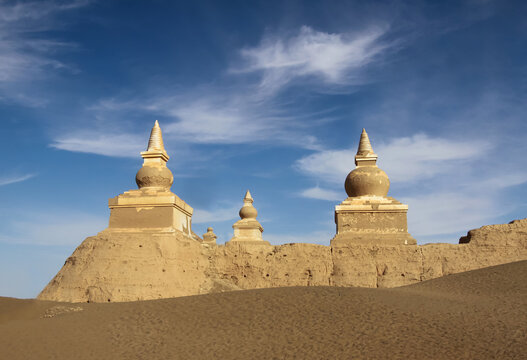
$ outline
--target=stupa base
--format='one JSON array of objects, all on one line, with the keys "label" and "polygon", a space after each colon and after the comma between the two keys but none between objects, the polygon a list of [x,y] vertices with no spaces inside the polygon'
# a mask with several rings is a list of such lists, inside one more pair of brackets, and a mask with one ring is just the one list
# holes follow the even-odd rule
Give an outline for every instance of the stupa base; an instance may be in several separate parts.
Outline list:
[{"label": "stupa base", "polygon": [[191,227],[191,220],[193,209],[175,194],[169,191],[135,190],[134,189],[109,200],[109,206],[111,210],[109,225],[109,230],[116,231],[127,231],[127,229],[138,229],[145,230],[150,229],[155,231],[168,232],[174,229],[182,232],[189,236],[192,236]]}]

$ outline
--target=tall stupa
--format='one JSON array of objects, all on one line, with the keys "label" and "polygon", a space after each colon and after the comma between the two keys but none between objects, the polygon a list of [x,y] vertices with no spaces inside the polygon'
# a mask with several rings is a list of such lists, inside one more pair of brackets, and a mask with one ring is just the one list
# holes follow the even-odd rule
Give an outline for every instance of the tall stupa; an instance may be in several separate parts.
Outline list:
[{"label": "tall stupa", "polygon": [[150,134],[147,150],[141,153],[143,164],[136,175],[137,189],[127,191],[109,200],[110,215],[109,226],[95,236],[87,237],[66,261],[62,268],[37,297],[43,300],[78,302],[110,302],[143,300],[190,295],[199,293],[208,286],[205,270],[210,261],[202,254],[202,245],[198,236],[193,233],[191,227],[192,208],[170,190],[173,180],[172,172],[166,166],[169,157],[164,147],[161,129],[157,120]]},{"label": "tall stupa", "polygon": [[376,165],[378,155],[374,153],[367,133],[363,128],[355,160],[356,168],[347,175],[345,182],[345,188],[348,198],[335,207],[336,236],[330,241],[332,246],[351,243],[358,244],[403,245],[415,245],[416,241],[407,231],[407,217],[408,205],[403,204],[392,197],[387,196],[390,184],[387,174]]},{"label": "tall stupa", "polygon": [[173,175],[166,165],[169,157],[164,147],[161,129],[157,120],[156,120],[149,139],[147,150],[140,153],[145,162],[136,175],[136,182],[139,189],[127,191],[109,200],[109,206],[111,212],[108,231],[121,232],[133,231],[137,232],[138,230],[160,232],[178,230],[192,237],[191,222],[193,210],[190,206],[170,190],[173,183]]}]

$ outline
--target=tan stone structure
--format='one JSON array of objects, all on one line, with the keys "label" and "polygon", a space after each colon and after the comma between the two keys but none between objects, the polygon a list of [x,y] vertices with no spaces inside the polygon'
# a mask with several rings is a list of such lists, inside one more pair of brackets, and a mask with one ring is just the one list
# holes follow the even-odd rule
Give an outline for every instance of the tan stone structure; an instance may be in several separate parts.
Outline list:
[{"label": "tan stone structure", "polygon": [[415,245],[416,241],[407,231],[407,216],[408,206],[391,197],[387,197],[390,184],[387,174],[375,165],[378,157],[374,152],[367,133],[363,128],[355,160],[356,168],[349,173],[345,181],[345,189],[349,197],[335,208],[336,235],[331,242],[332,246],[347,243],[386,245]]},{"label": "tan stone structure", "polygon": [[239,212],[240,219],[232,226],[234,230],[234,235],[229,242],[230,244],[237,243],[260,245],[270,245],[270,243],[262,239],[263,228],[256,218],[258,214],[257,210],[253,205],[254,201],[249,190],[247,190],[244,199],[244,204]]},{"label": "tan stone structure", "polygon": [[169,157],[165,150],[160,128],[157,119],[151,133],[147,150],[140,153],[144,161],[142,168],[136,173],[136,182],[139,188],[138,190],[131,190],[109,200],[109,207],[111,211],[108,231],[119,232],[137,231],[170,232],[178,230],[191,237],[191,220],[193,209],[169,189],[174,182],[172,172],[166,166]]},{"label": "tan stone structure", "polygon": [[[210,227],[200,240],[191,230],[192,209],[169,190],[174,178],[166,166],[168,158],[163,146],[161,130],[156,122],[149,141],[148,150],[142,153],[144,164],[136,178],[140,190],[131,190],[110,200],[110,226],[96,235],[85,239],[67,260],[62,268],[39,295],[38,299],[71,302],[117,302],[166,298],[235,290],[288,286],[329,286],[393,287],[410,284],[446,275],[514,261],[527,260],[527,219],[519,220],[507,224],[487,226],[471,231],[458,244],[403,245],[405,226],[399,231],[393,231],[402,222],[383,223],[364,233],[376,234],[367,241],[355,241],[360,225],[345,218],[341,224],[351,224],[341,228],[342,241],[332,241],[331,246],[298,243],[273,246],[261,238],[263,229],[256,219],[257,215],[250,192],[246,194],[239,221],[234,224],[234,238],[224,245],[216,245],[216,236]],[[380,187],[386,191],[387,176],[374,169],[364,170],[379,179],[380,186],[369,181],[354,183],[364,173],[362,168],[360,172],[349,174],[351,189],[348,193],[351,207],[337,214],[337,223],[347,211],[351,218],[361,214],[359,205],[353,201],[372,201],[372,194],[380,199],[379,206],[389,206],[385,192],[377,192]],[[372,163],[376,158],[364,132],[357,160]],[[373,220],[385,219],[391,212],[372,212],[375,208],[371,202],[363,204]],[[406,207],[401,205],[390,210],[401,210],[406,225]],[[401,237],[377,237],[385,232],[392,235],[402,233]]]},{"label": "tan stone structure", "polygon": [[216,245],[216,241],[217,237],[215,233],[214,235],[213,228],[208,226],[207,231],[204,235],[203,233],[203,243],[205,244],[212,245]]}]

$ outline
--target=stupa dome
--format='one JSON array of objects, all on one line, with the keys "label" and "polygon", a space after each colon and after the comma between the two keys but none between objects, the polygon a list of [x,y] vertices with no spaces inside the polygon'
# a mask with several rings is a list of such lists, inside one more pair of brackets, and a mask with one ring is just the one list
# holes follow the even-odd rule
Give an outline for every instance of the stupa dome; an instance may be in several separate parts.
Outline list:
[{"label": "stupa dome", "polygon": [[386,196],[389,190],[390,184],[389,178],[385,172],[377,167],[376,162],[378,156],[374,153],[368,136],[364,128],[363,129],[357,153],[355,160],[356,168],[347,175],[345,182],[345,189],[349,197],[368,196]]},{"label": "stupa dome", "polygon": [[168,190],[170,189],[173,183],[173,175],[168,167],[150,166],[144,166],[136,173],[136,183],[140,189],[148,187],[149,188],[160,188]]},{"label": "stupa dome", "polygon": [[369,195],[378,196],[385,196],[388,194],[390,183],[388,176],[385,172],[377,167],[367,166],[362,166],[355,169],[349,173],[345,181],[345,189],[348,196],[353,197]]}]

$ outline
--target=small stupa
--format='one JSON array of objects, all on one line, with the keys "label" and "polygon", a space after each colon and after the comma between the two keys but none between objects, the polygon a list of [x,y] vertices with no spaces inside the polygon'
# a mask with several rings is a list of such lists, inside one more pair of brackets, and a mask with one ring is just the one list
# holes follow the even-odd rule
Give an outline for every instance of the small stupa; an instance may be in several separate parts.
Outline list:
[{"label": "small stupa", "polygon": [[241,219],[231,226],[234,228],[234,235],[228,243],[236,243],[259,244],[270,245],[269,242],[262,239],[263,228],[256,218],[258,214],[257,210],[253,205],[254,201],[249,190],[248,189],[243,200],[244,204],[238,213]]},{"label": "small stupa", "polygon": [[173,183],[173,174],[166,165],[169,157],[164,147],[161,129],[157,120],[156,120],[149,139],[147,150],[140,153],[144,161],[143,165],[136,175],[136,182],[139,189],[127,191],[109,200],[109,207],[111,211],[108,231],[138,231],[139,229],[144,231],[167,232],[178,230],[192,237],[191,220],[193,209],[186,203],[170,190]]},{"label": "small stupa", "polygon": [[213,228],[212,227],[208,227],[206,233],[202,235],[203,240],[203,244],[212,245],[216,245],[216,243],[217,235],[213,232]]},{"label": "small stupa", "polygon": [[349,243],[362,244],[397,245],[415,245],[416,241],[407,231],[407,216],[408,206],[401,203],[392,197],[387,196],[390,184],[387,174],[376,165],[378,155],[374,153],[367,133],[363,128],[355,160],[356,168],[347,175],[345,182],[345,189],[349,197],[336,207],[335,212],[336,234],[331,242],[332,246]]}]

